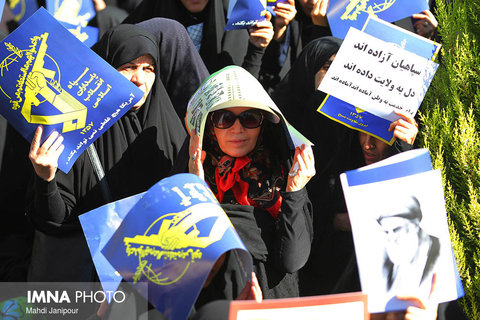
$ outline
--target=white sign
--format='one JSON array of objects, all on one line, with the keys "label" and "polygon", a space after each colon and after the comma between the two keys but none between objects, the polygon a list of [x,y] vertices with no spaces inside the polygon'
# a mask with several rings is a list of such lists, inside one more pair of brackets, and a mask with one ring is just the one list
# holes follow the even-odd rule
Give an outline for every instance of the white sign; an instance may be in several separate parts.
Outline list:
[{"label": "white sign", "polygon": [[392,122],[398,118],[392,111],[396,110],[406,112],[413,117],[416,113],[425,95],[438,66],[436,63],[403,49],[392,43],[386,42],[351,27],[334,60],[319,87],[320,90],[355,106]]}]

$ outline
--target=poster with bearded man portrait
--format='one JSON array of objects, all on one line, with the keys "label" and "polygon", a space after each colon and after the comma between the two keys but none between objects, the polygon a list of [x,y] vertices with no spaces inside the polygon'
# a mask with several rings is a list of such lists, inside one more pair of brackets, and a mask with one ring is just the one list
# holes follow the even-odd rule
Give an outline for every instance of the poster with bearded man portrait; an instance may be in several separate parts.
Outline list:
[{"label": "poster with bearded man portrait", "polygon": [[[438,302],[454,300],[463,295],[463,291],[457,269],[450,240],[440,170],[428,170],[418,173],[401,175],[399,170],[390,164],[384,167],[378,162],[376,167],[369,170],[361,169],[347,172],[341,176],[350,221],[352,229],[355,251],[362,291],[368,295],[369,313],[404,310],[410,305],[414,305],[413,301],[397,299],[397,296],[411,296],[427,298],[434,294]],[[397,176],[392,178],[392,172]]]}]

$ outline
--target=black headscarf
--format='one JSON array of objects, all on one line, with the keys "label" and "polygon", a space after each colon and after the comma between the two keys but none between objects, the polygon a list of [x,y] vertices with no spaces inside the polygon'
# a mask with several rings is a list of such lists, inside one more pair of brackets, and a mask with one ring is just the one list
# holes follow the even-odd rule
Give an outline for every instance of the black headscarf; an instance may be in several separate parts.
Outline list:
[{"label": "black headscarf", "polygon": [[160,18],[154,18],[138,23],[137,25],[144,28],[155,36],[159,46],[160,52],[160,77],[167,91],[174,108],[183,123],[186,112],[187,103],[191,96],[205,79],[209,76],[209,72],[190,39],[184,27],[178,22],[172,19]]},{"label": "black headscarf", "polygon": [[155,60],[156,80],[144,104],[137,110],[128,112],[102,135],[95,143],[100,160],[104,166],[108,182],[114,198],[120,198],[147,190],[153,184],[167,175],[186,136],[185,131],[171,104],[170,100],[159,76],[160,70],[159,51],[155,37],[141,27],[123,24],[116,27],[105,34],[103,38],[91,49],[95,51],[115,68],[146,54],[151,55]]},{"label": "black headscarf", "polygon": [[[340,48],[341,40],[331,37],[324,37],[312,41],[304,49],[287,75],[279,84],[272,97],[292,125],[314,143],[313,149],[315,158],[316,174],[307,185],[308,195],[312,202],[314,210],[314,240],[309,261],[300,273],[300,289],[302,295],[309,295],[327,293],[344,265],[333,258],[347,251],[347,260],[350,253],[350,241],[345,245],[348,249],[338,248],[343,245],[343,238],[335,236],[333,228],[333,217],[336,212],[347,212],[339,178],[340,173],[361,166],[362,155],[358,142],[358,132],[351,129],[330,119],[316,111],[327,94],[315,89],[315,75],[328,60]],[[330,267],[340,269],[331,271]]]},{"label": "black headscarf", "polygon": [[[143,28],[132,25],[119,25],[105,34],[93,48],[97,53],[115,68],[146,54],[152,55],[156,64],[156,79],[144,104],[137,111],[129,111],[94,142],[109,188],[111,201],[118,200],[147,190],[155,183],[167,175],[186,135],[185,131],[174,111],[164,87],[159,77],[159,51],[155,38]],[[28,210],[37,228],[29,273],[29,281],[95,281],[95,272],[87,244],[77,216],[104,204],[108,201],[103,198],[99,183],[94,173],[92,164],[85,151],[76,161],[68,174],[57,171],[55,178],[50,184],[35,178],[35,196],[34,207]]]},{"label": "black headscarf", "polygon": [[341,40],[333,37],[323,37],[310,42],[302,51],[289,72],[277,87],[272,97],[290,123],[314,143],[314,149],[317,172],[315,180],[326,171],[333,170],[332,166],[337,166],[339,170],[344,170],[350,166],[344,162],[351,159],[349,151],[353,143],[357,140],[356,132],[327,118],[316,111],[327,94],[315,89],[315,75],[328,60],[340,48]]},{"label": "black headscarf", "polygon": [[95,16],[88,22],[88,26],[97,27],[99,32],[98,37],[99,39],[110,29],[119,24],[127,17],[128,13],[124,10],[111,5],[107,5],[107,7],[102,10],[96,12]]},{"label": "black headscarf", "polygon": [[193,14],[188,11],[179,0],[143,0],[129,16],[125,19],[124,23],[136,23],[156,17],[170,18],[179,22],[185,27],[203,22],[203,33],[201,45],[200,54],[209,72],[212,73],[228,65],[242,65],[246,54],[249,41],[249,36],[246,29],[226,31],[224,30],[226,23],[226,15],[228,7],[228,1],[224,0],[210,0],[202,12]]}]

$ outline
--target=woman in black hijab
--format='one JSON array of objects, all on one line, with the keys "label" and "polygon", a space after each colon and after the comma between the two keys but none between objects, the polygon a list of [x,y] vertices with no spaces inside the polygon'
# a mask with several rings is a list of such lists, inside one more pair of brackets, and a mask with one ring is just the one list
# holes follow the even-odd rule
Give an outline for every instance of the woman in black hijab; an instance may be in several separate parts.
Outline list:
[{"label": "woman in black hijab", "polygon": [[[143,28],[131,25],[119,25],[104,35],[93,49],[115,68],[122,70],[122,66],[132,64],[140,57],[149,57],[153,64],[151,69],[155,74],[155,80],[149,92],[144,95],[144,102],[138,109],[129,111],[94,142],[101,166],[105,172],[105,176],[102,180],[108,185],[108,201],[102,194],[102,190],[87,152],[80,156],[68,174],[54,171],[56,162],[45,165],[41,165],[38,160],[46,151],[43,147],[38,149],[39,143],[32,142],[30,156],[37,175],[34,182],[33,203],[29,213],[37,228],[30,274],[30,281],[93,281],[95,277],[94,267],[77,216],[108,202],[118,200],[145,191],[168,173],[186,134],[173,108],[163,85],[159,78],[159,51],[155,38]],[[53,180],[41,173],[45,169],[53,173]],[[137,86],[142,87],[131,79]]]},{"label": "woman in black hijab", "polygon": [[165,18],[153,18],[136,24],[148,31],[156,37],[160,51],[160,77],[167,91],[174,108],[182,122],[185,116],[187,103],[191,96],[205,79],[210,75],[204,63],[195,48],[184,27],[178,22],[174,20]]},{"label": "woman in black hijab", "polygon": [[346,265],[353,250],[353,242],[351,238],[351,233],[333,229],[334,214],[338,212],[347,212],[339,179],[339,174],[347,170],[360,167],[363,161],[358,143],[358,136],[357,132],[329,119],[316,111],[327,95],[317,89],[321,79],[326,72],[341,44],[341,40],[333,37],[324,37],[312,41],[304,49],[287,75],[279,84],[272,97],[284,114],[288,121],[314,143],[313,149],[315,157],[317,174],[306,187],[314,209],[314,237],[311,254],[306,266],[300,271],[300,286],[302,295],[313,295],[329,293]]},{"label": "woman in black hijab", "polygon": [[[303,146],[295,151],[284,122],[270,106],[274,106],[273,102],[258,81],[241,67],[231,66],[223,69],[210,77],[216,77],[211,82],[219,85],[216,90],[209,91],[209,101],[217,101],[210,108],[216,111],[209,112],[199,120],[205,123],[205,127],[202,144],[198,135],[194,132],[184,146],[174,167],[174,173],[187,172],[197,174],[205,179],[228,216],[253,259],[253,268],[265,299],[295,297],[299,295],[297,273],[307,260],[310,251],[311,237],[311,205],[304,186],[314,173],[313,156],[310,149]],[[240,282],[234,256],[227,254],[226,261],[209,287],[205,288],[196,303],[221,299],[234,300],[245,284]],[[191,107],[187,112],[191,116],[195,108]],[[223,77],[231,80],[223,82]]]},{"label": "woman in black hijab", "polygon": [[[307,190],[315,211],[314,218],[314,238],[309,261],[300,273],[301,295],[314,295],[331,293],[353,253],[353,241],[349,227],[348,216],[345,220],[347,210],[339,178],[340,173],[366,165],[360,145],[358,132],[332,120],[316,111],[327,95],[317,89],[320,84],[342,43],[340,39],[332,37],[323,37],[311,41],[303,50],[288,74],[279,84],[272,97],[284,114],[288,121],[314,143],[314,151],[317,173],[307,185]],[[397,139],[393,145],[388,151],[388,156],[411,148],[411,146]]]},{"label": "woman in black hijab", "polygon": [[235,65],[242,66],[257,78],[260,67],[261,61],[264,51],[264,47],[258,47],[250,42],[250,37],[247,29],[225,31],[226,19],[228,4],[228,0],[204,0],[204,2],[208,2],[203,9],[199,12],[192,13],[182,4],[183,0],[143,0],[129,16],[125,19],[124,23],[136,23],[156,17],[170,18],[179,22],[186,28],[203,23],[200,51],[199,52],[209,72],[212,73],[228,65]]}]

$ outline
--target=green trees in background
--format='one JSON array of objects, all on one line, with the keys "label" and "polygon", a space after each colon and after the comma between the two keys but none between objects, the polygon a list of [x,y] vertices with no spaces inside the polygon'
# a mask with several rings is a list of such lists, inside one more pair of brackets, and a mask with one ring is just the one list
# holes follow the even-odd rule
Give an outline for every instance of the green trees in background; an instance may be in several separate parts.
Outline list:
[{"label": "green trees in background", "polygon": [[441,54],[438,60],[440,66],[428,91],[419,113],[421,129],[418,141],[421,146],[430,150],[434,167],[442,170],[450,233],[460,274],[464,285],[465,295],[460,301],[469,319],[480,319],[480,129],[480,0],[437,0],[437,8],[435,15],[440,24],[438,30],[442,45]]}]

